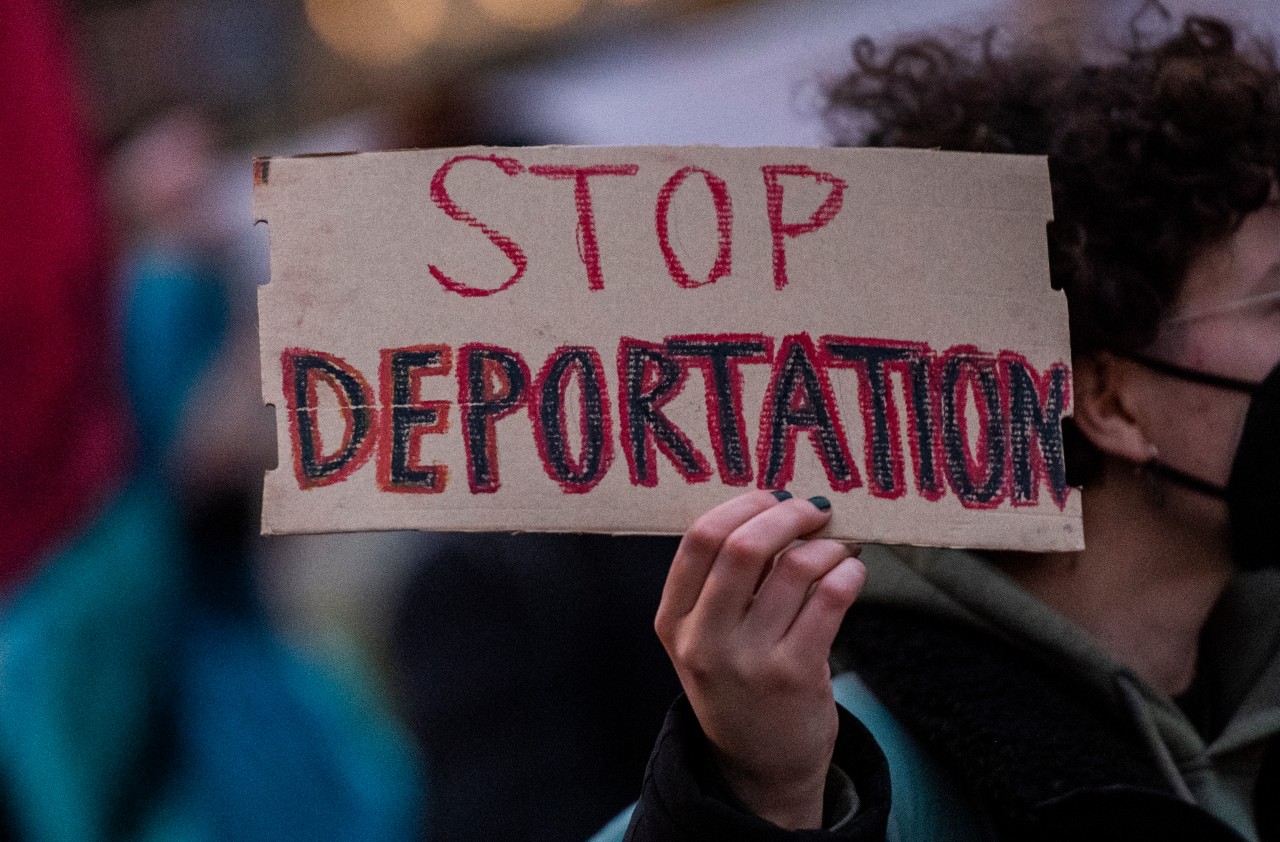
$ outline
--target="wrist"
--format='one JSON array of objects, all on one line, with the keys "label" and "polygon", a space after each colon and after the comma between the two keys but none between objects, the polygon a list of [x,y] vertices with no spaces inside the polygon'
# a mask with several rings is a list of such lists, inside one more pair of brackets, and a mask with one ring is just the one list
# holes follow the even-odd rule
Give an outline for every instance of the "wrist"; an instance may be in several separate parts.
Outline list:
[{"label": "wrist", "polygon": [[827,769],[809,775],[764,777],[732,768],[734,764],[721,762],[721,770],[726,783],[736,798],[752,813],[784,829],[793,830],[822,828],[823,824]]}]

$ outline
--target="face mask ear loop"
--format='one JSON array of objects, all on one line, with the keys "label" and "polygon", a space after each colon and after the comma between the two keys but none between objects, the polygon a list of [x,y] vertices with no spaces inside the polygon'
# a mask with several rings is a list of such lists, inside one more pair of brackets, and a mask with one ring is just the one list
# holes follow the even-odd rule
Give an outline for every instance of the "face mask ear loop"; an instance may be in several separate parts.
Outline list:
[{"label": "face mask ear loop", "polygon": [[1151,475],[1165,479],[1192,491],[1217,499],[1225,500],[1227,496],[1227,489],[1196,476],[1189,474],[1153,458],[1142,467]]},{"label": "face mask ear loop", "polygon": [[1176,364],[1137,353],[1122,355],[1126,358],[1143,366],[1154,372],[1174,378],[1231,391],[1240,392],[1251,396],[1257,391],[1259,384],[1253,382],[1186,368]]}]

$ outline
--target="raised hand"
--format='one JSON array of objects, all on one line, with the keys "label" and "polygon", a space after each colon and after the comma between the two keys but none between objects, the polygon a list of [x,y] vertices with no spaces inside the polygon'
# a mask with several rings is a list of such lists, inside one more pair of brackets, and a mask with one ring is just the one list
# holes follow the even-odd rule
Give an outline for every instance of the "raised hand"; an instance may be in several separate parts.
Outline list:
[{"label": "raised hand", "polygon": [[840,623],[865,581],[865,569],[856,557],[857,549],[830,539],[801,540],[826,525],[830,506],[824,498],[779,500],[773,493],[758,491],[737,497],[704,514],[685,535],[675,556],[655,622],[656,630],[671,659],[725,778],[737,797],[754,812],[780,826],[793,829],[821,827],[824,785],[837,734],[837,716],[827,658]]}]

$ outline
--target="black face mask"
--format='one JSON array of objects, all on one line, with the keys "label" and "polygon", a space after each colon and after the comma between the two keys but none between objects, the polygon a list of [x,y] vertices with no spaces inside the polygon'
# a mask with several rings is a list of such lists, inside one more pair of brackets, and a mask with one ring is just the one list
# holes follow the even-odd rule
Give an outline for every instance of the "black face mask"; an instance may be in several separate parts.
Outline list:
[{"label": "black face mask", "polygon": [[1217,388],[1250,394],[1251,401],[1227,485],[1223,487],[1182,471],[1157,460],[1152,460],[1147,466],[1153,473],[1189,489],[1226,501],[1230,523],[1233,559],[1240,568],[1251,570],[1280,566],[1280,462],[1280,363],[1259,384],[1201,372],[1143,356],[1134,355],[1130,358],[1156,372]]}]

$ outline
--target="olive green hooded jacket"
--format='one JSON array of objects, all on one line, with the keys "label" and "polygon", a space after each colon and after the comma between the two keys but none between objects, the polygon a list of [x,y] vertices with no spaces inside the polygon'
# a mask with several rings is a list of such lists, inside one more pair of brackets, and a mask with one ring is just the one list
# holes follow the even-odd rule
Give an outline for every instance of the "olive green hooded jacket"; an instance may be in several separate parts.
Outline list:
[{"label": "olive green hooded jacket", "polygon": [[[866,709],[858,711],[888,755],[893,794],[891,834],[907,839],[936,837],[925,825],[938,819],[911,791],[924,789],[929,801],[957,792],[973,806],[977,825],[991,826],[983,803],[1012,789],[981,778],[1001,775],[968,768],[969,759],[946,755],[965,745],[952,734],[966,725],[966,716],[1003,716],[991,724],[992,743],[1011,728],[1009,753],[1026,757],[1024,776],[1046,771],[1068,779],[1049,782],[1049,794],[1070,794],[1070,775],[1054,769],[1053,742],[1039,746],[1040,726],[1017,730],[1015,720],[1028,710],[1000,711],[999,700],[1018,696],[1019,689],[1000,690],[1004,677],[977,670],[967,677],[963,661],[952,672],[944,660],[965,651],[948,652],[949,640],[972,632],[979,641],[997,640],[1026,659],[1032,670],[1116,731],[1113,742],[1128,749],[1122,753],[1154,770],[1159,779],[1149,783],[1212,815],[1244,839],[1266,842],[1258,823],[1270,824],[1280,806],[1280,776],[1258,782],[1268,748],[1280,733],[1280,570],[1237,574],[1210,617],[1202,637],[1196,681],[1186,695],[1176,700],[1148,686],[1134,672],[1111,658],[1087,632],[1034,598],[983,557],[967,551],[869,547],[862,554],[870,575],[837,645],[837,661],[858,671],[875,694],[859,703]],[[864,616],[936,621],[944,637],[927,644],[930,663],[909,662],[910,644],[868,655],[865,637],[885,637],[875,620],[863,622]],[[911,753],[921,745],[941,779],[940,785],[920,786],[919,755]],[[911,736],[877,729],[876,704],[881,701]],[[930,716],[934,708],[915,697],[934,697],[944,712]],[[1064,712],[1062,725],[1068,738],[1073,724]],[[986,747],[978,743],[969,753],[981,755]]]}]

